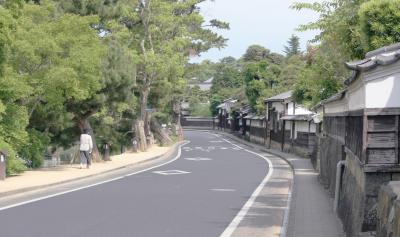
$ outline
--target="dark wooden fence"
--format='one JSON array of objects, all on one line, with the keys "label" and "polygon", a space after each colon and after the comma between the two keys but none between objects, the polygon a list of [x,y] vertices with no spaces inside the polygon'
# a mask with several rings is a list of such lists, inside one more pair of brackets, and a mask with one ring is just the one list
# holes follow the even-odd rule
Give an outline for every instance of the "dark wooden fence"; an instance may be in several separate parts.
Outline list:
[{"label": "dark wooden fence", "polygon": [[207,117],[181,117],[181,125],[185,128],[205,129],[215,129],[219,122],[217,118]]}]

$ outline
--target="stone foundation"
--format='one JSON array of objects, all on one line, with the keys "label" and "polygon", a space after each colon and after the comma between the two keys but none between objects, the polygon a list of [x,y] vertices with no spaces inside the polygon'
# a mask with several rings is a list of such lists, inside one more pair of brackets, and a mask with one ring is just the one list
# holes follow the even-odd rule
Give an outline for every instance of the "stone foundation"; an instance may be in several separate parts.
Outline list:
[{"label": "stone foundation", "polygon": [[377,222],[377,226],[376,237],[391,237],[400,236],[400,182],[396,181],[397,182],[391,182],[381,188],[379,194],[379,198],[377,210],[378,218]]},{"label": "stone foundation", "polygon": [[392,180],[392,178],[397,176],[390,172],[365,172],[365,168],[360,163],[356,157],[350,153],[347,153],[346,160],[346,166],[343,174],[340,192],[340,200],[338,208],[338,214],[343,224],[347,236],[357,236],[362,233],[374,231],[377,229],[378,217],[378,197],[381,186]]}]

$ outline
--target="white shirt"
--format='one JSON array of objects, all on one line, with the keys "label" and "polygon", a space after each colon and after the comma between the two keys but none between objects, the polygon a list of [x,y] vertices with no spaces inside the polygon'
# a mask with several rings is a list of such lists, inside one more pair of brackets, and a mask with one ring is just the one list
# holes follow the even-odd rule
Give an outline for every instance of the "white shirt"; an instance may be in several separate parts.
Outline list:
[{"label": "white shirt", "polygon": [[87,151],[91,152],[93,148],[93,144],[91,136],[87,134],[81,134],[80,141],[80,151]]}]

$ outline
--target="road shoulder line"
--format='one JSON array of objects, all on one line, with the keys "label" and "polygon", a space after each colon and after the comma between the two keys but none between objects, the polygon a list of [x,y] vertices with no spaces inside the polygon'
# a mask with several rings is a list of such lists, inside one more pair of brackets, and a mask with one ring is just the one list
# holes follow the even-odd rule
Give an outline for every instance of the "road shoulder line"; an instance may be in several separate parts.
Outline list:
[{"label": "road shoulder line", "polygon": [[[169,164],[177,160],[181,157],[182,152],[181,154],[182,147],[190,143],[190,141],[186,141],[179,144],[177,150],[178,148],[178,152],[176,156],[172,159],[168,161],[158,165],[152,166],[148,168],[128,174],[114,178],[99,182],[92,184],[69,190],[45,196],[14,204],[5,206],[4,207],[0,207],[0,211],[6,210],[11,208],[28,204],[47,199],[59,196],[70,193],[89,188],[97,186],[118,180],[141,173],[154,169],[158,168],[165,165]],[[168,154],[171,155],[173,154]]]},{"label": "road shoulder line", "polygon": [[[257,150],[277,157],[275,158],[280,160],[289,166],[290,171],[292,175],[292,178],[289,187],[287,200],[283,218],[280,232],[279,236],[282,237],[286,237],[288,229],[290,212],[292,200],[292,196],[294,185],[295,180],[294,178],[295,174],[295,170],[293,166],[290,161],[280,155],[273,152],[269,152],[264,148],[256,144],[247,144],[250,142],[245,141],[230,134],[224,133],[226,132],[217,131],[208,131],[206,132],[215,135],[217,134],[223,136],[250,148],[251,149]],[[256,152],[250,151],[251,153],[256,154],[259,156],[263,156]],[[227,235],[223,236],[221,234],[221,237],[227,237],[232,235],[232,232],[231,235]],[[269,186],[266,182],[265,186]],[[243,149],[247,151],[249,151],[249,150],[242,148]],[[216,132],[216,134],[211,133]],[[270,161],[273,163],[271,160]],[[244,218],[243,216],[242,219]]]},{"label": "road shoulder line", "polygon": [[242,149],[247,152],[255,155],[262,158],[267,161],[269,168],[268,173],[252,194],[251,196],[232,221],[229,225],[221,235],[220,237],[230,237],[234,232],[240,224],[245,216],[246,216],[248,212],[255,202],[257,198],[270,179],[274,171],[274,167],[271,161],[266,157],[258,153],[249,150],[239,146],[226,139],[222,139],[225,141],[231,144],[232,145]]}]

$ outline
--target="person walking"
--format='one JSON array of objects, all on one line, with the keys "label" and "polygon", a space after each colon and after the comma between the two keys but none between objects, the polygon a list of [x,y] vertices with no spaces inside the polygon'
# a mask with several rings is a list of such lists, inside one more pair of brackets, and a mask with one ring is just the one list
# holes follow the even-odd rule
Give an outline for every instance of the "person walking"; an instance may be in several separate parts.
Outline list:
[{"label": "person walking", "polygon": [[88,168],[89,170],[91,163],[91,155],[93,147],[93,144],[91,136],[89,134],[89,130],[85,128],[83,134],[81,134],[80,139],[80,166],[81,170],[83,168],[83,164],[86,163],[87,170]]}]

